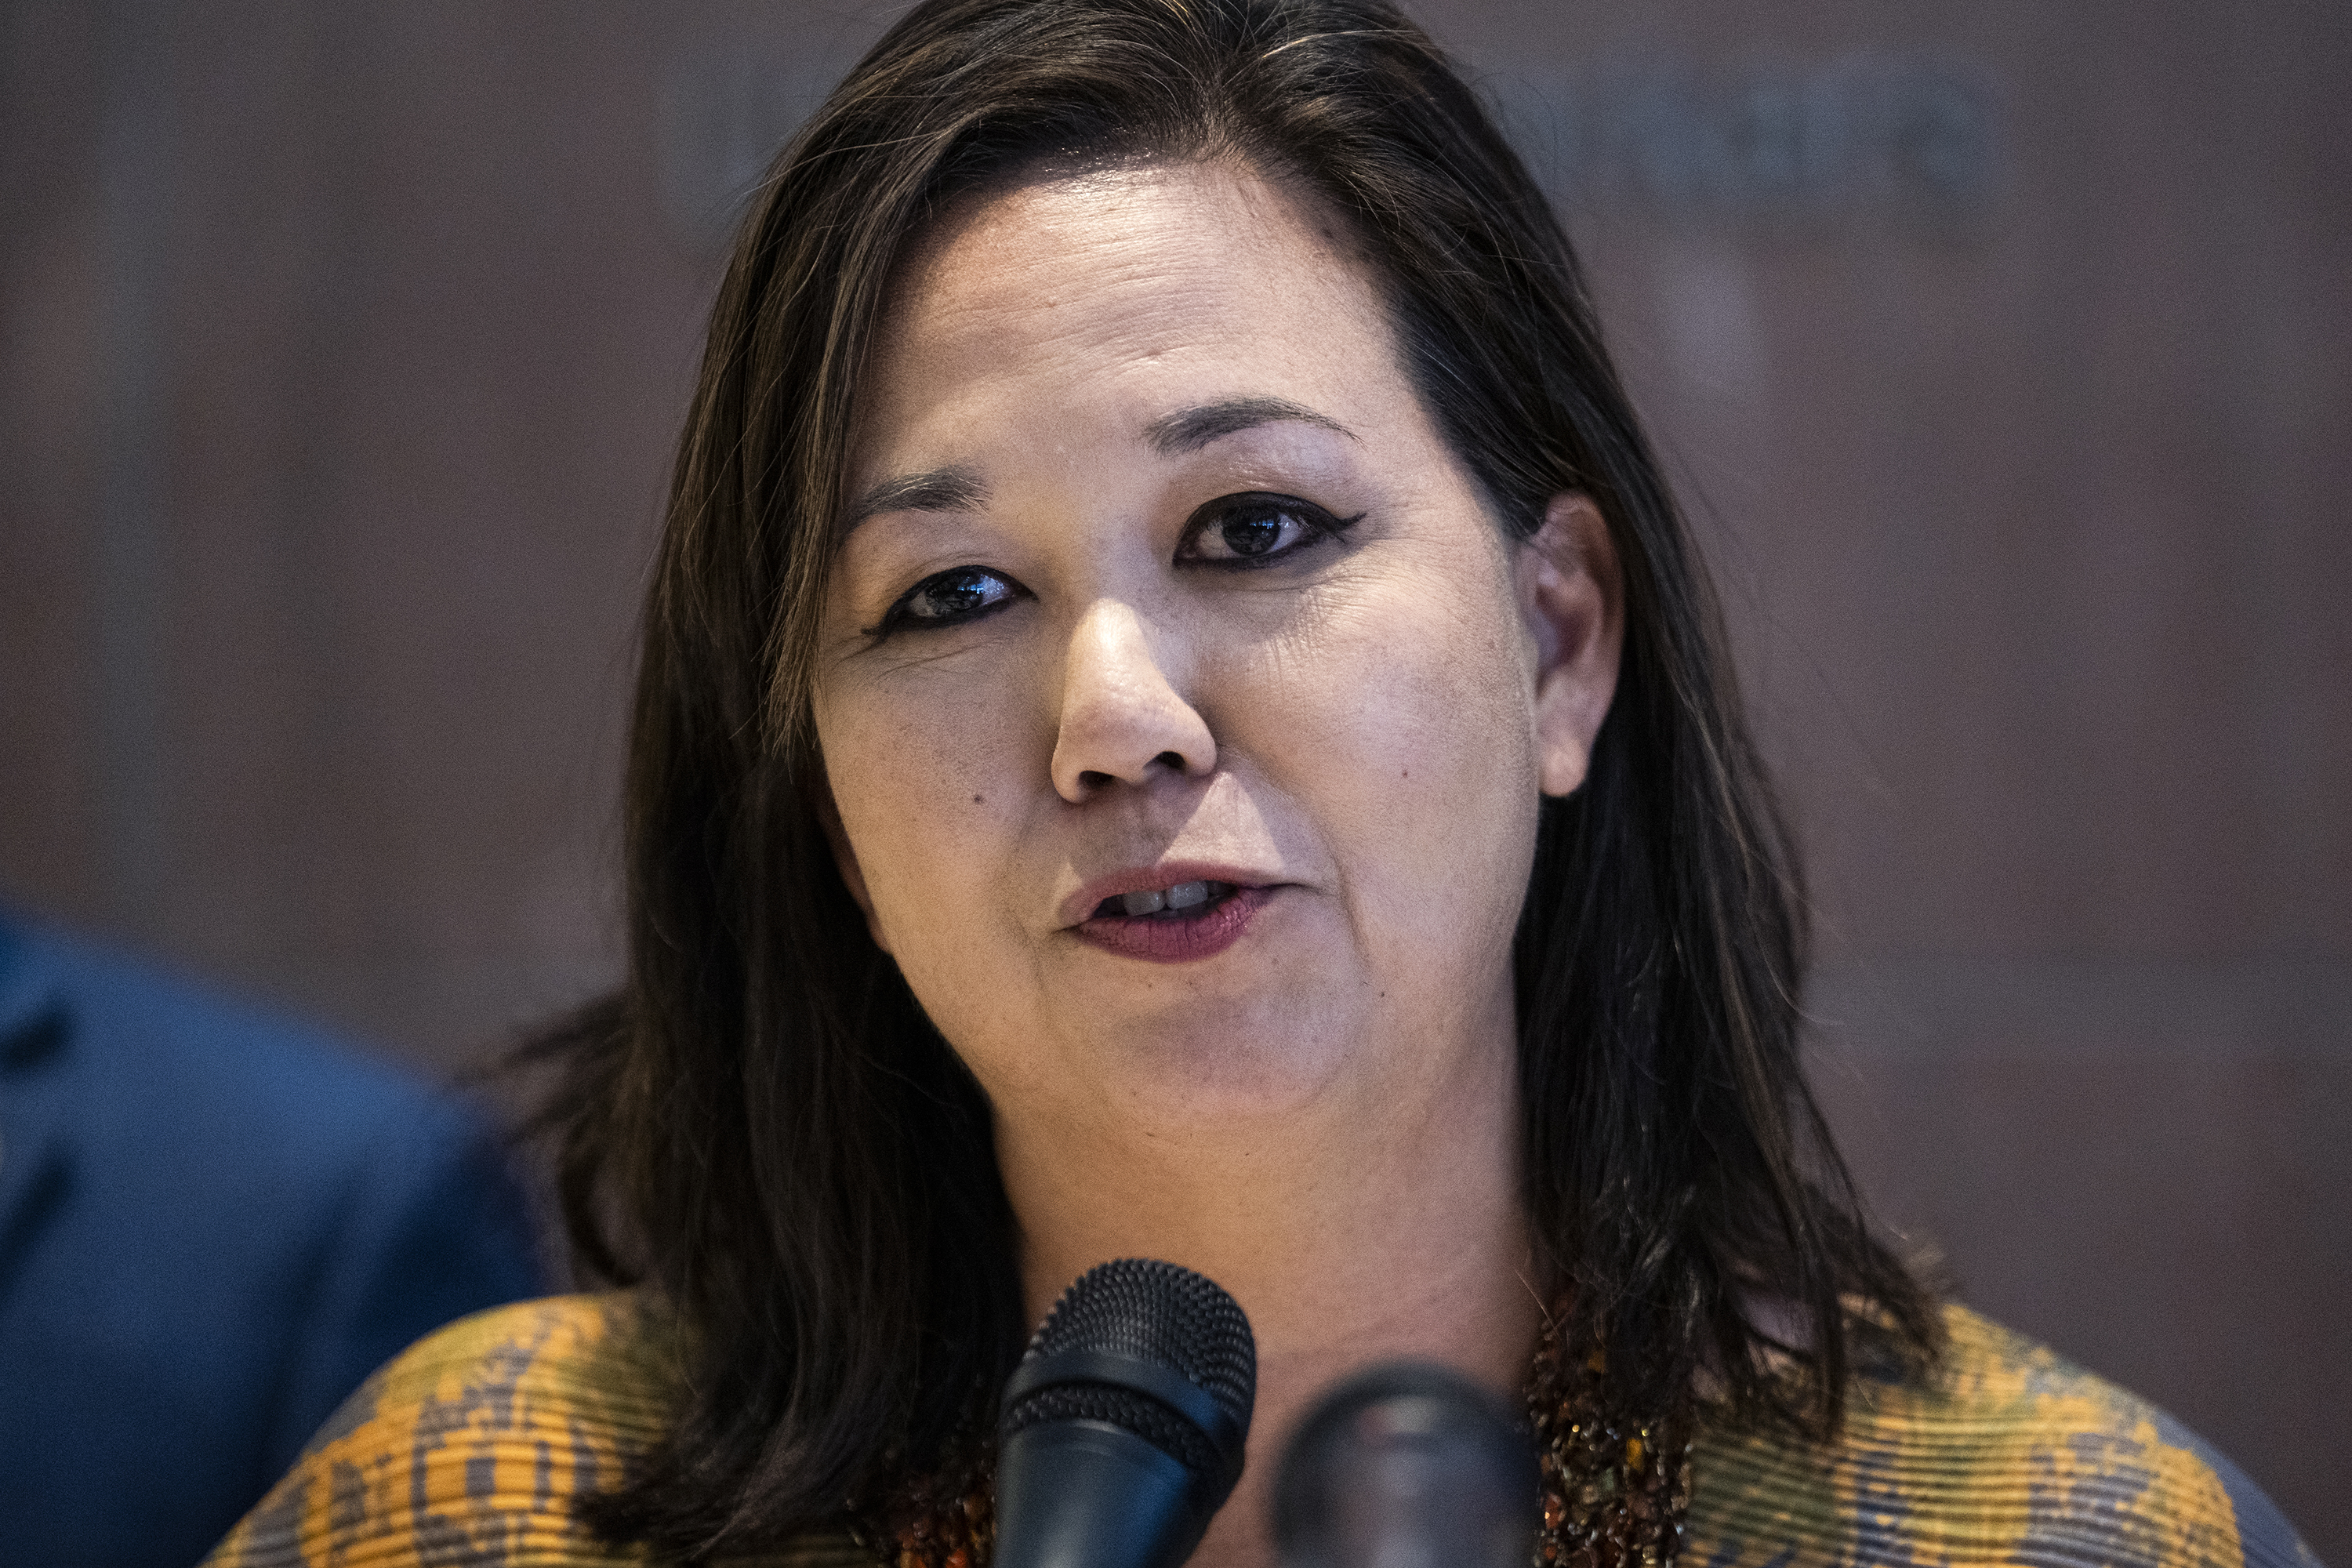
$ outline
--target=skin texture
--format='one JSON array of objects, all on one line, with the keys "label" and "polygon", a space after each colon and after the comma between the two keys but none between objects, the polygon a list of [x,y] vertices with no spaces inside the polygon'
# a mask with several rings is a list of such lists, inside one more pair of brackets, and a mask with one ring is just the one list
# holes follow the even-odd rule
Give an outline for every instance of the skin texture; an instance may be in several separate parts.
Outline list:
[{"label": "skin texture", "polygon": [[[1286,1433],[1317,1391],[1355,1366],[1406,1353],[1447,1362],[1502,1390],[1517,1387],[1539,1324],[1518,1187],[1509,952],[1543,795],[1576,788],[1616,681],[1622,602],[1604,526],[1589,500],[1560,495],[1533,543],[1512,542],[1410,386],[1379,294],[1342,225],[1242,165],[1166,165],[1033,183],[951,211],[905,268],[866,385],[847,529],[830,591],[814,707],[835,807],[835,849],[875,935],[989,1095],[1034,1317],[1084,1268],[1114,1256],[1157,1256],[1205,1272],[1237,1297],[1257,1332],[1261,1383],[1247,1474],[1194,1560],[1211,1568],[1271,1563],[1265,1491]],[[1090,940],[1086,921],[1107,887],[1165,886],[1187,871],[1260,889],[1235,940],[1191,962],[1150,962]],[[960,566],[989,613],[929,626],[907,619],[908,590]],[[1283,495],[1287,517],[1236,536],[1204,504],[1255,491]],[[1233,541],[1271,538],[1263,567],[1229,570]]]}]

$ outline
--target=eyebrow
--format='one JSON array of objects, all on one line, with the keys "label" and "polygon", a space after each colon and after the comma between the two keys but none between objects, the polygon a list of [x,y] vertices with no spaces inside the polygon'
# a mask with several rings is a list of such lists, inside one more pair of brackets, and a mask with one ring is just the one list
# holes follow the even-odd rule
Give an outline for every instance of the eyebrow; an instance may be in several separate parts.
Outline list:
[{"label": "eyebrow", "polygon": [[[1287,399],[1264,396],[1229,399],[1181,410],[1154,421],[1143,431],[1144,439],[1159,455],[1170,457],[1191,453],[1223,437],[1272,423],[1301,422],[1355,439],[1354,434],[1337,421]],[[844,535],[872,516],[890,511],[946,511],[971,510],[986,502],[989,487],[969,468],[951,466],[889,478],[868,488],[846,509],[841,529]]]},{"label": "eyebrow", "polygon": [[841,529],[844,534],[875,514],[904,510],[948,511],[972,509],[986,501],[988,486],[968,468],[949,467],[922,472],[900,475],[877,483],[860,495],[846,511]]},{"label": "eyebrow", "polygon": [[1353,433],[1332,418],[1279,397],[1244,397],[1196,406],[1164,416],[1146,427],[1143,437],[1161,456],[1176,456],[1194,451],[1221,437],[1268,424],[1286,421],[1308,424],[1355,439]]}]

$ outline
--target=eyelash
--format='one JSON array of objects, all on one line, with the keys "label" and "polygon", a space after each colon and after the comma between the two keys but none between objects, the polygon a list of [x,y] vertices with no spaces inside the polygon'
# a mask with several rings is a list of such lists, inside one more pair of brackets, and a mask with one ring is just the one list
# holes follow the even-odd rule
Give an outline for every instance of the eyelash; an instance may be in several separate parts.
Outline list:
[{"label": "eyelash", "polygon": [[[1253,491],[1223,496],[1202,505],[1188,519],[1176,550],[1175,563],[1231,572],[1267,569],[1343,534],[1366,514],[1339,519],[1314,503],[1279,493]],[[909,587],[864,635],[877,641],[901,630],[934,630],[971,624],[1030,595],[1017,583],[989,568],[968,563],[929,575]],[[1295,521],[1305,536],[1288,546],[1262,553],[1212,557],[1197,554],[1196,543],[1213,525],[1221,529],[1254,515]],[[952,589],[972,592],[982,580],[1001,585],[1009,592],[972,609],[936,616],[917,616],[908,608],[927,594]]]},{"label": "eyelash", "polygon": [[1252,515],[1295,519],[1307,535],[1290,547],[1263,554],[1214,558],[1191,554],[1190,563],[1229,571],[1250,571],[1268,568],[1327,541],[1339,538],[1361,519],[1362,513],[1343,519],[1334,517],[1324,509],[1302,499],[1275,492],[1252,491],[1222,497],[1204,504],[1189,518],[1178,547],[1177,562],[1186,563],[1188,551],[1214,525],[1229,523]]},{"label": "eyelash", "polygon": [[[1025,590],[998,572],[982,566],[966,564],[931,574],[911,586],[890,605],[877,625],[864,629],[864,635],[877,641],[901,630],[934,630],[977,621],[1028,595]],[[1000,598],[969,610],[929,616],[916,615],[908,608],[925,594],[957,587],[968,589],[982,581],[1000,584],[1008,591]]]}]

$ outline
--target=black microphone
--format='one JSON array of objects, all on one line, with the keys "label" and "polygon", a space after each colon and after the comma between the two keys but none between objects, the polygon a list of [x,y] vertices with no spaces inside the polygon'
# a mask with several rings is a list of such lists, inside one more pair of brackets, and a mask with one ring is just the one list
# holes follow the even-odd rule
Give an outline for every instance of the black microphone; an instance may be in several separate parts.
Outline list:
[{"label": "black microphone", "polygon": [[1227,1293],[1201,1275],[1163,1261],[1129,1258],[1097,1265],[1074,1281],[1045,1319],[1004,1390],[999,1420],[993,1562],[1000,1568],[1177,1568],[1190,1556],[1240,1477],[1255,1393],[1255,1342],[1245,1315]]},{"label": "black microphone", "polygon": [[1359,1373],[1327,1392],[1300,1424],[1285,1451],[1276,1480],[1273,1510],[1276,1547],[1285,1568],[1527,1568],[1538,1522],[1540,1482],[1536,1455],[1521,1424],[1504,1402],[1462,1375],[1433,1363],[1396,1363]]}]

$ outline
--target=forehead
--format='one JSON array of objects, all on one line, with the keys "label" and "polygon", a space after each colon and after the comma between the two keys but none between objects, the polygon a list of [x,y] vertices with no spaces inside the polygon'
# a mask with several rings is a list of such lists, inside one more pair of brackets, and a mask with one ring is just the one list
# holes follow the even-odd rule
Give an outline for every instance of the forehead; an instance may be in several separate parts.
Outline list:
[{"label": "forehead", "polygon": [[1283,395],[1317,408],[1343,399],[1362,416],[1404,394],[1385,310],[1343,221],[1307,197],[1232,163],[1162,165],[1042,181],[961,205],[927,235],[897,279],[860,400],[859,469],[922,455],[903,449],[971,441],[1020,411],[1052,407],[1064,422],[1074,409],[1138,431],[1173,406],[1241,395]]}]

